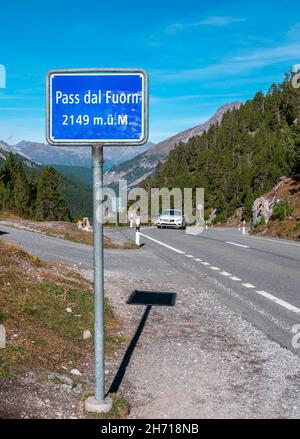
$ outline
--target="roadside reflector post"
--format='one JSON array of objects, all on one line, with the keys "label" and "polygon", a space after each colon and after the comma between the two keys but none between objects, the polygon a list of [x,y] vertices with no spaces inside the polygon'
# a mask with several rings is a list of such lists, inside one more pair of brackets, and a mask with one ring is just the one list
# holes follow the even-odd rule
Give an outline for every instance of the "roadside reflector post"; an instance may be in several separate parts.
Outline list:
[{"label": "roadside reflector post", "polygon": [[130,228],[134,227],[133,226],[133,215],[134,214],[130,213]]},{"label": "roadside reflector post", "polygon": [[208,229],[208,225],[206,220],[205,223],[205,229]]},{"label": "roadside reflector post", "polygon": [[242,234],[245,235],[246,233],[245,219],[243,222]]},{"label": "roadside reflector post", "polygon": [[135,221],[136,227],[136,234],[135,241],[137,246],[140,246],[140,218],[141,217],[137,216]]}]

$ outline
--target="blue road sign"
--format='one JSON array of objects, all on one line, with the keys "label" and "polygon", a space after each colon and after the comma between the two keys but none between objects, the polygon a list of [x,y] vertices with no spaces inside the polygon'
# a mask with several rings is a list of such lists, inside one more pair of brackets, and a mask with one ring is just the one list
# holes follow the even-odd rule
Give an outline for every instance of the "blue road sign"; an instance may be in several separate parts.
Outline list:
[{"label": "blue road sign", "polygon": [[47,141],[54,145],[91,145],[95,144],[108,145],[134,145],[146,143],[148,136],[148,84],[146,72],[140,70],[58,70],[49,72],[47,78]]}]

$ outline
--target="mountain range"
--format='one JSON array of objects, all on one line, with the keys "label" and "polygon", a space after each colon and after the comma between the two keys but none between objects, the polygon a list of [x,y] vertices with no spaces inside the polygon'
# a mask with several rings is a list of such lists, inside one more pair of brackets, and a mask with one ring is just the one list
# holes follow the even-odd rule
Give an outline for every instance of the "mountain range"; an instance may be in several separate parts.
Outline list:
[{"label": "mountain range", "polygon": [[[91,167],[91,151],[89,147],[57,147],[47,144],[27,141],[23,140],[15,145],[10,145],[2,141],[2,148],[12,152],[43,165],[47,165],[51,164],[58,165],[76,166],[87,167]],[[108,147],[104,149],[105,168],[108,169],[123,162],[131,159],[154,145],[153,143],[149,142],[142,146],[121,147]]]},{"label": "mountain range", "polygon": [[[90,166],[91,159],[90,148],[55,147],[47,144],[23,141],[15,145],[10,145],[0,140],[0,166],[6,158],[9,152],[13,152],[17,159],[22,161],[28,173],[31,168],[37,173],[41,172],[42,166],[50,164],[54,166],[60,174],[64,196],[70,204],[72,216],[76,216],[78,212],[91,216],[91,202],[92,176]],[[155,145],[150,142],[143,146],[118,148],[105,148],[106,164],[106,170],[104,174],[104,185],[113,187],[121,178],[127,180],[129,186],[136,186],[154,172],[159,162],[164,162],[167,158],[170,151],[181,142],[185,144],[191,137],[200,135],[207,131],[211,125],[219,123],[226,112],[241,106],[239,101],[221,106],[214,115],[204,123],[179,133]]]}]

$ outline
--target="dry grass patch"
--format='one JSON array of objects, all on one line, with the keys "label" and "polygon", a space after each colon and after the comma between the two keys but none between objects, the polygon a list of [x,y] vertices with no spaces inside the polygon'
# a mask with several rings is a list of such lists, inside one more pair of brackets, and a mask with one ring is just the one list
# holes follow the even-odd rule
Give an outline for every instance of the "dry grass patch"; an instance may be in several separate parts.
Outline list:
[{"label": "dry grass patch", "polygon": [[[7,221],[8,226],[16,227],[54,237],[67,240],[69,241],[87,245],[93,245],[93,233],[80,230],[75,223],[59,221],[36,221],[19,218],[13,215],[6,214],[2,212],[0,218],[2,220]],[[119,242],[115,241],[104,235],[104,247],[111,249],[135,249],[139,248],[134,242]]]},{"label": "dry grass patch", "polygon": [[[93,304],[92,285],[76,272],[63,266],[43,262],[15,246],[6,244],[0,241],[0,322],[5,325],[7,336],[7,347],[0,350],[0,376],[15,375],[33,369],[54,370],[62,365],[73,366],[80,368],[82,362],[92,358],[93,346],[92,338],[83,341],[83,331],[89,329],[93,335]],[[105,305],[106,349],[108,355],[112,354],[125,340],[120,334],[120,325],[110,309],[109,304],[106,299]],[[70,308],[72,313],[66,312],[66,308]]]}]

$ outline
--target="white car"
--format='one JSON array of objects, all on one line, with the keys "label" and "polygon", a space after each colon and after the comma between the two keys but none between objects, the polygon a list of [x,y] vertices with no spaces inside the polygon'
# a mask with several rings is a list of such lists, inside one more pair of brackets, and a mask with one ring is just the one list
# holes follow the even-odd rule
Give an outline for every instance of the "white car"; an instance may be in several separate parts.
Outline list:
[{"label": "white car", "polygon": [[180,229],[185,229],[186,227],[186,223],[184,215],[183,215],[181,210],[171,209],[167,210],[166,210],[159,215],[156,224],[158,229],[159,228],[170,227],[174,227]]}]

